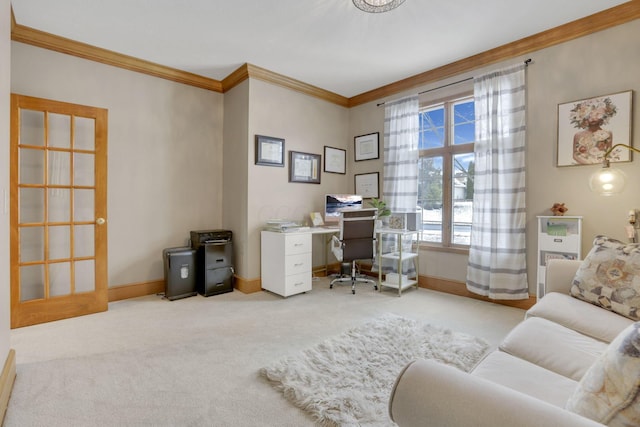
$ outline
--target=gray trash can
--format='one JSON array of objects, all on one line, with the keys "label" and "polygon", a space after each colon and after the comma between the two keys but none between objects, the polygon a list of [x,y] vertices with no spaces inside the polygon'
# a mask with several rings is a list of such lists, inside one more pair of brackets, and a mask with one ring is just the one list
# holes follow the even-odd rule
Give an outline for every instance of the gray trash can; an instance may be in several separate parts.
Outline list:
[{"label": "gray trash can", "polygon": [[174,248],[167,248],[163,250],[165,289],[165,297],[170,300],[174,300],[197,295],[196,286],[196,251],[189,247],[176,247]]}]

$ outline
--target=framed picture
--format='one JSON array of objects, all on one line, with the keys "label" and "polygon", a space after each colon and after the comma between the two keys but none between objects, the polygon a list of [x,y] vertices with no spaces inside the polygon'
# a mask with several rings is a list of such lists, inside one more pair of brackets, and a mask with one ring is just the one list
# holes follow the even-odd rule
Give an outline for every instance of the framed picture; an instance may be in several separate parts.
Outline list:
[{"label": "framed picture", "polygon": [[372,173],[358,174],[354,175],[355,183],[355,193],[362,196],[364,198],[379,198],[379,173],[377,172]]},{"label": "framed picture", "polygon": [[255,137],[255,164],[258,165],[273,166],[284,167],[284,139],[271,137],[267,136],[257,135]]},{"label": "framed picture", "polygon": [[293,151],[289,151],[289,182],[311,183],[320,184],[320,175],[321,155]]},{"label": "framed picture", "polygon": [[355,149],[355,161],[370,160],[379,158],[379,132],[354,137]]},{"label": "framed picture", "polygon": [[[608,95],[600,96],[559,104],[558,111],[557,166],[569,166],[597,164],[602,163],[606,151],[616,144],[621,144],[631,145],[632,91],[627,91]],[[631,151],[623,147],[618,147],[609,154],[608,159],[612,162],[624,162],[631,161]]]},{"label": "framed picture", "polygon": [[346,174],[346,150],[341,149],[327,146],[324,146],[324,172]]}]

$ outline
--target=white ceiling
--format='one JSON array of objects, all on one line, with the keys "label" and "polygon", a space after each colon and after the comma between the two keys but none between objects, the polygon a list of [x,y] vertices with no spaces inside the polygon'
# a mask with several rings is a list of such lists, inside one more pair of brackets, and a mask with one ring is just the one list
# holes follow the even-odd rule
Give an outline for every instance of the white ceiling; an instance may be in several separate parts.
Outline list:
[{"label": "white ceiling", "polygon": [[407,0],[396,10],[379,14],[363,13],[348,0],[11,0],[12,6],[18,24],[174,68],[221,80],[244,63],[249,63],[347,97],[351,97],[592,14],[626,2],[617,0]]}]

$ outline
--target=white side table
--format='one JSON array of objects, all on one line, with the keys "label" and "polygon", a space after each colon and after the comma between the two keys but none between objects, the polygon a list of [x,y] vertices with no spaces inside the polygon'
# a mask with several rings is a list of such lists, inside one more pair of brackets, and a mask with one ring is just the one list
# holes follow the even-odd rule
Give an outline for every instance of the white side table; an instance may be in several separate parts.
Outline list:
[{"label": "white side table", "polygon": [[[398,296],[401,296],[402,290],[406,289],[412,286],[418,287],[419,261],[419,256],[417,246],[415,252],[410,251],[406,253],[403,249],[403,242],[407,242],[407,238],[413,240],[418,231],[405,230],[401,229],[390,229],[386,228],[377,230],[378,248],[379,280],[380,285],[379,292],[384,287],[392,288],[398,290]],[[398,280],[392,282],[382,280],[382,259],[391,259],[397,263]],[[396,236],[397,240],[397,250],[392,252],[383,253],[382,244],[382,235],[386,234]],[[403,261],[414,259],[416,273],[414,278],[404,278],[402,272]]]}]

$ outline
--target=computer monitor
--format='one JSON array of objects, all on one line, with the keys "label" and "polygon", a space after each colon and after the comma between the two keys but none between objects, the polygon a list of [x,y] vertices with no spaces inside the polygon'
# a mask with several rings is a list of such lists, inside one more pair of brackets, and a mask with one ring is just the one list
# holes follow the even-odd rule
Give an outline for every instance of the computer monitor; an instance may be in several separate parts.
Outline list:
[{"label": "computer monitor", "polygon": [[363,198],[361,195],[349,194],[327,194],[325,197],[325,223],[329,224],[334,223],[338,223],[340,218],[340,212],[347,210],[353,210],[362,209],[363,205]]}]

